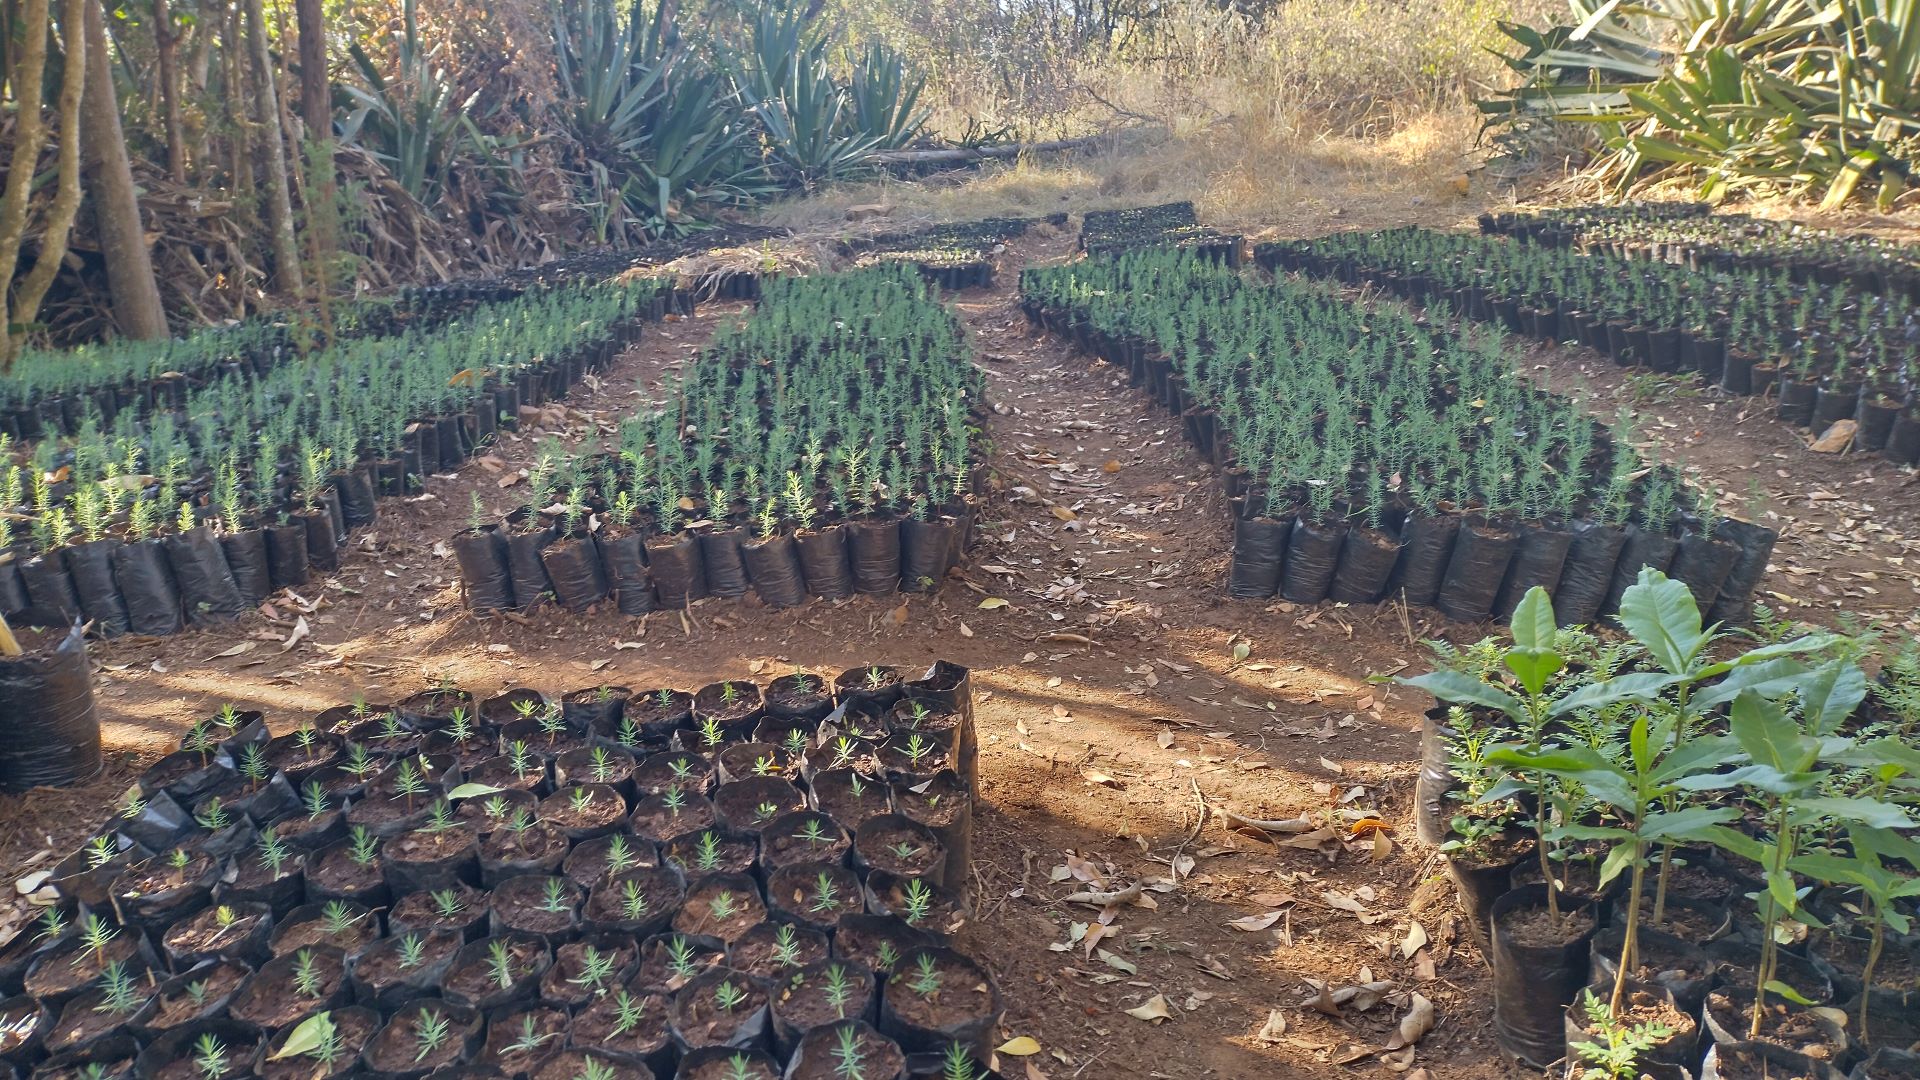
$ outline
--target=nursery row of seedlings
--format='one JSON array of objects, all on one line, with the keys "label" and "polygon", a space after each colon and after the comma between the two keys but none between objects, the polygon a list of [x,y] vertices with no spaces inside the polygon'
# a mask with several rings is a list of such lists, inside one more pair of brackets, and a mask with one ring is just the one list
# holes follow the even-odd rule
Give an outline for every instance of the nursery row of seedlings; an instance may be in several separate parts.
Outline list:
[{"label": "nursery row of seedlings", "polygon": [[1083,216],[1080,243],[1081,250],[1092,255],[1121,253],[1144,247],[1168,247],[1192,251],[1205,258],[1238,267],[1242,262],[1243,235],[1226,233],[1198,224],[1192,202],[1178,202],[1155,206],[1108,211],[1091,211]]},{"label": "nursery row of seedlings", "polygon": [[454,688],[431,689],[392,706],[337,706],[276,737],[258,714],[227,710],[193,727],[180,750],[146,771],[116,818],[54,871],[60,899],[0,952],[0,1070],[41,1080],[325,1080],[332,1077],[504,1077],[537,1080],[900,1080],[911,1075],[983,1080],[1003,1006],[990,974],[948,944],[964,921],[976,752],[968,671],[941,661],[917,679],[880,664],[840,674],[715,683],[694,693],[599,686],[551,699],[525,688],[482,701]]},{"label": "nursery row of seedlings", "polygon": [[484,611],[532,607],[551,596],[569,611],[582,611],[611,597],[622,615],[681,608],[706,596],[741,597],[751,589],[769,606],[936,588],[964,552],[974,521],[973,497],[985,481],[979,442],[984,383],[971,361],[963,329],[914,270],[896,266],[818,277],[769,277],[759,307],[738,323],[723,328],[669,389],[665,407],[623,422],[616,444],[586,455],[543,446],[528,473],[528,504],[489,522],[477,496],[471,525],[453,539],[469,606]]},{"label": "nursery row of seedlings", "polygon": [[[139,417],[155,411],[180,410],[192,392],[228,376],[255,377],[306,354],[319,344],[320,328],[281,311],[231,324],[201,328],[186,337],[153,341],[128,339],[64,350],[27,350],[0,380],[0,435],[23,442],[78,433],[90,415],[97,425],[107,425],[124,412]],[[336,341],[389,336],[437,327],[480,304],[510,299],[518,290],[487,282],[411,288],[392,298],[355,301],[333,311],[333,333]]]},{"label": "nursery row of seedlings", "polygon": [[254,377],[233,373],[186,395],[182,405],[139,417],[126,412],[104,427],[90,413],[72,439],[46,439],[24,453],[0,437],[0,616],[50,627],[86,621],[99,636],[173,634],[186,625],[234,617],[280,588],[303,585],[311,569],[333,570],[348,531],[376,521],[378,496],[417,493],[428,473],[455,469],[502,427],[517,427],[520,408],[563,395],[589,371],[599,369],[664,311],[673,293],[658,281],[547,289],[479,308],[440,327],[345,343]]},{"label": "nursery row of seedlings", "polygon": [[956,290],[972,287],[991,287],[995,278],[993,256],[1004,245],[1024,235],[1037,222],[1063,227],[1067,218],[1063,212],[1043,219],[1023,218],[993,218],[941,225],[918,231],[881,235],[849,242],[843,246],[857,268],[898,264],[912,265],[931,282],[943,288]]},{"label": "nursery row of seedlings", "polygon": [[1920,1075],[1920,908],[1920,655],[1909,640],[1871,685],[1860,666],[1876,642],[1821,632],[1797,637],[1784,623],[1739,644],[1716,640],[1686,587],[1649,569],[1625,595],[1619,616],[1631,640],[1611,643],[1581,631],[1557,631],[1546,594],[1535,589],[1513,615],[1512,636],[1439,652],[1436,672],[1406,681],[1443,702],[1426,717],[1416,800],[1420,836],[1439,847],[1493,973],[1495,1039],[1508,1058],[1571,1080],[1912,1080]]},{"label": "nursery row of seedlings", "polygon": [[1920,303],[1920,247],[1874,236],[1847,234],[1737,214],[1715,215],[1703,204],[1635,204],[1557,209],[1537,214],[1502,213],[1482,215],[1478,222],[1483,233],[1508,235],[1544,244],[1673,263],[1693,269],[1786,269],[1801,281],[1832,285],[1845,283],[1857,291],[1907,297]]},{"label": "nursery row of seedlings", "polygon": [[1512,377],[1514,361],[1497,334],[1450,336],[1418,321],[1402,306],[1360,306],[1321,286],[1284,281],[1262,285],[1192,252],[1150,250],[1023,273],[1022,306],[1028,317],[1128,372],[1132,381],[1179,417],[1186,437],[1216,466],[1236,518],[1229,594],[1240,599],[1372,603],[1391,595],[1467,622],[1510,613],[1532,586],[1548,589],[1560,625],[1584,625],[1613,612],[1643,566],[1673,573],[1719,622],[1743,624],[1775,538],[1771,530],[1719,516],[1712,500],[1688,489],[1669,469],[1643,461],[1626,438],[1595,424],[1576,404]]},{"label": "nursery row of seedlings", "polygon": [[1841,419],[1857,421],[1854,449],[1880,452],[1904,464],[1920,463],[1920,370],[1914,367],[1920,332],[1920,303],[1906,296],[1860,292],[1847,280],[1829,283],[1799,275],[1789,267],[1765,263],[1696,270],[1683,265],[1472,235],[1407,228],[1260,245],[1254,254],[1262,266],[1375,284],[1418,304],[1442,302],[1464,317],[1497,323],[1511,332],[1552,342],[1575,341],[1605,352],[1621,367],[1643,366],[1657,373],[1689,373],[1734,395],[1774,395],[1778,419],[1820,433]]},{"label": "nursery row of seedlings", "polygon": [[[234,324],[202,328],[184,338],[159,341],[124,340],[66,350],[29,350],[0,379],[0,434],[27,443],[47,435],[76,434],[89,414],[103,427],[123,412],[184,409],[188,394],[226,376],[256,376],[330,342],[431,331],[480,304],[506,301],[527,292],[550,288],[590,286],[705,250],[721,242],[738,244],[783,235],[780,230],[749,226],[732,226],[640,247],[587,252],[490,278],[408,288],[393,296],[337,304],[330,310],[330,337],[318,323],[295,312],[269,312]],[[716,282],[711,280],[676,289],[667,298],[674,311],[690,311],[696,293],[716,294]]]}]

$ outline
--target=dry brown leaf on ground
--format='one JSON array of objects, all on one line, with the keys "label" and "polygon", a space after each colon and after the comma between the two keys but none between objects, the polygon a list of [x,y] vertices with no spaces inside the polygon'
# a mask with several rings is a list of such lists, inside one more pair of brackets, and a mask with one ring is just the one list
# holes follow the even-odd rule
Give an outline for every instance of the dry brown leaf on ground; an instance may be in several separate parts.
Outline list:
[{"label": "dry brown leaf on ground", "polygon": [[1162,1020],[1171,1020],[1173,1016],[1167,1001],[1163,995],[1156,994],[1136,1008],[1125,1010],[1128,1015],[1150,1023],[1156,1023]]},{"label": "dry brown leaf on ground", "polygon": [[1282,917],[1284,912],[1277,910],[1257,915],[1252,915],[1229,921],[1226,925],[1245,932],[1258,932],[1268,929]]},{"label": "dry brown leaf on ground", "polygon": [[1436,1013],[1432,1002],[1423,995],[1416,992],[1412,996],[1408,1012],[1402,1016],[1395,1032],[1387,1042],[1386,1049],[1395,1050],[1411,1046],[1420,1041],[1436,1024]]},{"label": "dry brown leaf on ground", "polygon": [[1288,1025],[1283,1011],[1279,1009],[1270,1009],[1264,1025],[1254,1036],[1255,1041],[1265,1045],[1277,1045],[1286,1033]]}]

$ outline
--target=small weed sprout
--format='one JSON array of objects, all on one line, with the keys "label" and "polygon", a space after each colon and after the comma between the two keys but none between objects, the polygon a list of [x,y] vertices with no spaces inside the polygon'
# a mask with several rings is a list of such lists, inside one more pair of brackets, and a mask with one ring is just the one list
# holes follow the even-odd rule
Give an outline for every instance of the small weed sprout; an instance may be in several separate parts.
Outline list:
[{"label": "small weed sprout", "polygon": [[913,971],[909,981],[910,989],[921,996],[931,998],[939,991],[941,978],[935,960],[930,954],[921,953],[916,959]]},{"label": "small weed sprout", "polygon": [[414,1023],[414,1037],[417,1050],[414,1061],[418,1063],[424,1061],[444,1045],[451,1034],[451,1019],[441,1012],[423,1008],[416,1017]]},{"label": "small weed sprout", "polygon": [[544,884],[542,901],[539,906],[540,910],[549,913],[558,913],[570,910],[570,899],[567,894],[565,880],[558,878],[551,878]]},{"label": "small weed sprout", "polygon": [[623,883],[621,898],[621,911],[623,920],[630,922],[637,922],[646,918],[651,905],[636,881],[628,880]]},{"label": "small weed sprout", "polygon": [[425,959],[425,938],[418,934],[412,934],[400,940],[398,947],[400,967],[404,970],[410,970],[420,965]]},{"label": "small weed sprout", "polygon": [[314,955],[310,949],[302,949],[296,954],[293,969],[293,979],[296,990],[302,997],[310,1000],[319,999],[325,991],[325,980]]},{"label": "small weed sprout", "polygon": [[327,933],[331,936],[337,936],[346,933],[360,920],[361,915],[353,913],[345,901],[338,900],[327,901],[322,910],[322,920]]},{"label": "small weed sprout", "polygon": [[463,913],[465,909],[464,902],[456,891],[449,889],[434,891],[429,898],[436,914],[442,919],[452,919]]},{"label": "small weed sprout", "polygon": [[522,1017],[516,1041],[505,1047],[507,1053],[529,1053],[537,1050],[547,1042],[554,1038],[556,1033],[547,1033],[543,1034],[538,1031],[536,1018],[529,1014]]},{"label": "small weed sprout", "polygon": [[604,953],[590,944],[583,949],[580,974],[567,981],[572,984],[596,991],[600,990],[613,976],[617,953]]}]

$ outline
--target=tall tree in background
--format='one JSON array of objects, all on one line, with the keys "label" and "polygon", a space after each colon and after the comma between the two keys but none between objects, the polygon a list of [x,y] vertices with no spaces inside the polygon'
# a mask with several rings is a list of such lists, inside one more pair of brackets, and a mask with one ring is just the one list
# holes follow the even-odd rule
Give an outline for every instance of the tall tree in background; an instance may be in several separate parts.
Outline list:
[{"label": "tall tree in background", "polygon": [[[63,0],[61,24],[65,53],[59,102],[59,144],[55,197],[46,219],[44,235],[34,266],[18,289],[14,306],[23,322],[33,317],[38,311],[66,255],[70,234],[83,198],[80,180],[83,141],[81,111],[91,50],[85,30],[87,8],[92,6],[92,0]],[[7,347],[10,355],[16,344],[10,339]],[[165,330],[164,315],[160,327]]]},{"label": "tall tree in background", "polygon": [[[16,316],[8,295],[25,232],[33,179],[44,140],[41,90],[47,53],[49,0],[26,0],[20,13],[26,27],[39,26],[40,31],[23,33],[23,50],[14,69],[9,74],[17,105],[13,147],[4,193],[0,195],[0,338],[12,341],[12,325],[28,321],[29,316]],[[5,350],[8,361],[12,357],[11,346]]]},{"label": "tall tree in background", "polygon": [[95,0],[84,0],[84,33],[76,40],[84,40],[86,81],[80,124],[86,164],[84,174],[101,252],[106,266],[115,322],[123,335],[136,338],[164,338],[169,332],[144,231],[116,95],[101,4]]},{"label": "tall tree in background", "polygon": [[246,31],[251,57],[251,73],[265,168],[269,224],[275,281],[282,293],[296,295],[304,291],[304,281],[298,251],[291,199],[288,162],[286,156],[272,55],[261,0],[244,0]]},{"label": "tall tree in background", "polygon": [[176,183],[186,183],[185,154],[175,60],[175,48],[178,40],[172,21],[169,0],[153,0],[153,31],[155,39],[156,75],[167,148],[167,163],[169,176]]}]

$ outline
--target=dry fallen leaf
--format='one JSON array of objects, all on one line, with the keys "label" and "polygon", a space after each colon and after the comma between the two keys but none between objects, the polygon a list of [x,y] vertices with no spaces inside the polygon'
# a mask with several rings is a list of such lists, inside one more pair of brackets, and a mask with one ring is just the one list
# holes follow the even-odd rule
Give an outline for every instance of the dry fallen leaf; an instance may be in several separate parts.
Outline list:
[{"label": "dry fallen leaf", "polygon": [[1274,1045],[1280,1042],[1287,1030],[1287,1021],[1281,1009],[1270,1009],[1269,1016],[1261,1029],[1254,1037],[1256,1041],[1266,1045]]},{"label": "dry fallen leaf", "polygon": [[1124,788],[1124,784],[1115,778],[1099,770],[1090,768],[1083,768],[1082,773],[1084,778],[1089,782],[1117,789]]},{"label": "dry fallen leaf", "polygon": [[1416,1044],[1433,1028],[1436,1018],[1434,1006],[1426,997],[1416,992],[1412,996],[1408,1011],[1400,1020],[1397,1028],[1386,1044],[1386,1049],[1395,1050]]},{"label": "dry fallen leaf", "polygon": [[997,1053],[1020,1057],[1028,1056],[1039,1053],[1042,1048],[1036,1040],[1028,1036],[1019,1036],[1008,1040],[995,1049]]},{"label": "dry fallen leaf", "polygon": [[1256,932],[1264,930],[1270,927],[1282,917],[1283,911],[1275,910],[1263,914],[1247,916],[1239,919],[1229,921],[1227,925],[1246,932]]},{"label": "dry fallen leaf", "polygon": [[1127,1014],[1143,1021],[1152,1022],[1172,1019],[1173,1015],[1164,996],[1157,993],[1141,1005],[1132,1009],[1125,1010]]},{"label": "dry fallen leaf", "polygon": [[1003,598],[994,597],[990,597],[981,601],[978,606],[981,610],[995,610],[1009,607],[1009,601]]},{"label": "dry fallen leaf", "polygon": [[1410,925],[1405,937],[1400,945],[1400,951],[1403,958],[1411,959],[1414,955],[1430,941],[1429,936],[1421,924],[1417,920]]},{"label": "dry fallen leaf", "polygon": [[208,662],[215,659],[235,657],[253,651],[257,646],[257,642],[251,641],[245,641],[207,658]]},{"label": "dry fallen leaf", "polygon": [[284,653],[290,650],[309,635],[310,631],[309,625],[303,616],[298,616],[293,630],[281,645],[279,651]]}]

